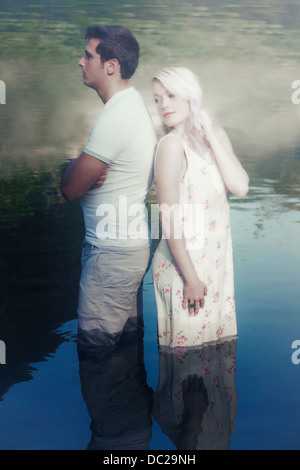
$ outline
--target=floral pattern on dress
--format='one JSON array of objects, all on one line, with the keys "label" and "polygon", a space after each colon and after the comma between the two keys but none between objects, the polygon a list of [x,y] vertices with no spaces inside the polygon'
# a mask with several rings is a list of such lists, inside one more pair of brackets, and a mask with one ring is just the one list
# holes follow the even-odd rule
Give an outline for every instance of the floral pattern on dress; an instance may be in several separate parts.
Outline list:
[{"label": "floral pattern on dress", "polygon": [[[190,316],[182,306],[184,281],[168,248],[167,241],[163,238],[160,242],[155,252],[152,265],[154,287],[157,307],[159,344],[173,348],[180,347],[192,347],[229,337],[237,336],[234,288],[234,277],[232,255],[232,244],[230,226],[230,215],[227,191],[216,163],[209,151],[204,155],[199,155],[189,148],[185,142],[181,140],[183,144],[187,161],[187,168],[180,187],[180,204],[184,207],[189,204],[193,204],[193,208],[183,213],[182,221],[186,242],[186,246],[199,278],[206,283],[208,292],[205,298],[205,308],[200,310],[198,316]],[[196,222],[192,218],[196,206],[204,209],[197,214],[201,214],[201,223]],[[179,138],[172,133],[162,138]]]}]

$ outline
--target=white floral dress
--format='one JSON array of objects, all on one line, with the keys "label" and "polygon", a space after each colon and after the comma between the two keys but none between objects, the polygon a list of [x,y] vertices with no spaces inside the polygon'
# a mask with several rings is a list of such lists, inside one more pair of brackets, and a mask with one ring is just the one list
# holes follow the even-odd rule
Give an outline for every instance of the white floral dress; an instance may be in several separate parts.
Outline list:
[{"label": "white floral dress", "polygon": [[[234,289],[234,279],[229,205],[227,190],[215,160],[209,150],[203,155],[199,155],[190,148],[184,140],[180,139],[184,147],[187,164],[187,168],[180,187],[180,205],[182,209],[182,222],[187,248],[199,278],[207,285],[207,292],[204,309],[200,309],[198,316],[191,316],[182,308],[183,294],[183,279],[172,257],[165,238],[162,238],[155,252],[152,265],[153,278],[158,318],[158,337],[160,345],[171,347],[184,347],[195,346],[225,338],[233,337],[237,335]],[[180,138],[173,134],[169,134],[160,139],[171,138]]]}]

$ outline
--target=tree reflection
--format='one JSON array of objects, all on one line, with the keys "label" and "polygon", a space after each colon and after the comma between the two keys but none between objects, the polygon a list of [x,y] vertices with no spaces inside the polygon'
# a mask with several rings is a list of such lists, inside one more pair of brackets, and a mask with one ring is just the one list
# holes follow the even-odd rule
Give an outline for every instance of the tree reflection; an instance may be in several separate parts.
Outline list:
[{"label": "tree reflection", "polygon": [[[32,379],[33,368],[30,364],[46,360],[49,355],[53,354],[61,343],[69,338],[57,332],[57,328],[76,317],[78,282],[80,274],[80,245],[83,234],[80,209],[78,205],[70,206],[62,202],[58,184],[60,169],[49,171],[37,166],[31,170],[24,161],[20,171],[16,170],[13,177],[10,172],[5,179],[0,180],[0,197],[1,203],[0,234],[0,339],[6,343],[7,357],[6,365],[0,369],[0,400],[14,383]],[[4,171],[8,171],[8,165]]]}]

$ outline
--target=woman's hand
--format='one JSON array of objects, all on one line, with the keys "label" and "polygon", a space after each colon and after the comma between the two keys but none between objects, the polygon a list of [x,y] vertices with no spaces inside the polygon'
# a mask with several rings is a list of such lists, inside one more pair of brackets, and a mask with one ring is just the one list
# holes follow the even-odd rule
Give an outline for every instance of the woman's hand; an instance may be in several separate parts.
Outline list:
[{"label": "woman's hand", "polygon": [[236,156],[234,152],[230,141],[225,131],[219,126],[215,124],[206,112],[202,109],[201,114],[201,119],[204,135],[204,139],[210,148],[215,158],[224,182],[227,189],[238,197],[245,197],[249,189],[249,177]]},{"label": "woman's hand", "polygon": [[207,286],[197,277],[193,279],[186,282],[183,291],[183,305],[182,303],[183,308],[188,310],[189,315],[196,315],[199,313],[199,309],[204,307],[205,301],[204,297],[207,295]]}]

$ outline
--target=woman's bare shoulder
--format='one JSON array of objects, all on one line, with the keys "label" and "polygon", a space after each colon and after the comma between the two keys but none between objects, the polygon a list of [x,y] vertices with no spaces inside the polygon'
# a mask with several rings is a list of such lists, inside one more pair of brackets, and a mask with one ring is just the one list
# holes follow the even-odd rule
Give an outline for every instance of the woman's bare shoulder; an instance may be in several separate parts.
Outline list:
[{"label": "woman's bare shoulder", "polygon": [[176,134],[168,134],[159,141],[158,146],[156,157],[156,173],[157,177],[160,175],[164,175],[164,177],[171,180],[173,177],[181,179],[183,176],[186,169],[186,162],[184,146],[180,138]]},{"label": "woman's bare shoulder", "polygon": [[163,154],[171,152],[175,152],[179,154],[184,154],[184,147],[181,138],[175,134],[171,133],[169,133],[160,139],[158,143],[158,153]]}]

